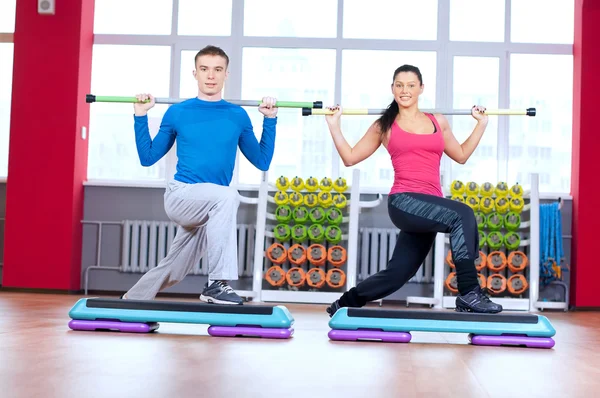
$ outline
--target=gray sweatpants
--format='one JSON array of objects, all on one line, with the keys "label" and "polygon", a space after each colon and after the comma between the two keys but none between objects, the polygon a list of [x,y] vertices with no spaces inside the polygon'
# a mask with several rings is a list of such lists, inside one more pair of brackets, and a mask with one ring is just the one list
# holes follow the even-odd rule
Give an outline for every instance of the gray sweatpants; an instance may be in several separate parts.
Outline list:
[{"label": "gray sweatpants", "polygon": [[210,280],[238,280],[237,249],[237,212],[240,201],[238,192],[235,188],[208,183],[188,184],[173,180],[168,183],[164,196],[165,211],[170,219],[179,225],[176,235],[166,256],[157,266],[146,273],[140,279],[126,294],[126,299],[153,300],[158,292],[181,281],[203,257],[203,263],[208,266]]}]

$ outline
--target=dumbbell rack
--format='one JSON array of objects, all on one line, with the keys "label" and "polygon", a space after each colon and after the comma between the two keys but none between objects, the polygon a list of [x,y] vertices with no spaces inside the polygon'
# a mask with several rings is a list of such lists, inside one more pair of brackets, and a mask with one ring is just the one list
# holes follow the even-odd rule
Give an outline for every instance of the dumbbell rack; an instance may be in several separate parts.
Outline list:
[{"label": "dumbbell rack", "polygon": [[[382,199],[381,195],[376,201],[360,202],[360,170],[354,169],[351,180],[348,184],[348,188],[344,193],[347,199],[347,206],[342,212],[344,218],[339,226],[342,232],[342,240],[337,244],[346,248],[347,261],[339,268],[344,272],[346,277],[344,285],[337,288],[324,287],[319,289],[292,289],[286,286],[280,287],[270,286],[265,280],[265,273],[273,264],[265,253],[273,242],[278,242],[274,239],[273,228],[277,223],[273,209],[277,207],[273,196],[278,190],[274,184],[270,183],[267,170],[262,173],[258,196],[256,235],[253,266],[253,290],[256,294],[252,301],[277,302],[291,302],[328,304],[340,297],[342,293],[356,285],[357,269],[358,237],[358,221],[361,207],[376,207]],[[292,245],[291,239],[281,244],[287,249]],[[334,245],[326,242],[324,246]],[[331,266],[326,264],[327,269]],[[309,264],[308,268],[313,268]]]},{"label": "dumbbell rack", "polygon": [[[521,297],[506,297],[491,295],[492,301],[502,305],[504,310],[525,311],[536,311],[539,307],[538,303],[539,293],[539,255],[540,251],[539,228],[540,223],[539,204],[539,174],[531,174],[531,189],[523,193],[524,205],[521,214],[529,213],[529,221],[522,221],[518,232],[521,237],[521,241],[518,250],[527,251],[527,255],[529,264],[523,273],[526,277],[529,287]],[[450,270],[445,260],[449,249],[449,234],[439,234],[436,238],[436,244],[434,258],[434,295],[432,303],[434,308],[455,308],[456,296],[446,294],[444,282]],[[487,246],[481,250],[489,253]],[[506,270],[510,277],[511,271]],[[524,240],[523,236],[529,237]]]}]

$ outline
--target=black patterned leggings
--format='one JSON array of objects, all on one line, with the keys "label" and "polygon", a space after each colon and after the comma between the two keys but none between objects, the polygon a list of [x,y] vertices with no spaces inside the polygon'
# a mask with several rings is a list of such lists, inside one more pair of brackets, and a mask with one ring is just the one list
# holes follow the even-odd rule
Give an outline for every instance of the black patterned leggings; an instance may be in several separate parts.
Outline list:
[{"label": "black patterned leggings", "polygon": [[479,285],[475,263],[479,251],[479,235],[473,210],[464,203],[436,196],[416,193],[391,194],[388,199],[388,213],[393,223],[400,231],[393,254],[386,269],[372,275],[341,296],[340,305],[344,307],[362,307],[368,302],[386,297],[401,288],[418,270],[432,247],[437,233],[449,233],[452,256],[455,265],[459,292],[462,296]]}]

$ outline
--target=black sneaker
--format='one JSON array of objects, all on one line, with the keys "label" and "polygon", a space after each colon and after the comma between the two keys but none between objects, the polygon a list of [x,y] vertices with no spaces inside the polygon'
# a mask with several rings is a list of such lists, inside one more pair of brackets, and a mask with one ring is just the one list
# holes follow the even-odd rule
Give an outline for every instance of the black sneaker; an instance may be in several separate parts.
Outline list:
[{"label": "black sneaker", "polygon": [[341,307],[339,303],[339,300],[337,300],[331,304],[326,310],[330,317],[332,317]]},{"label": "black sneaker", "polygon": [[492,302],[487,295],[487,291],[485,291],[478,286],[464,295],[459,295],[456,299],[456,312],[463,312],[486,313],[500,313],[504,308],[500,305]]},{"label": "black sneaker", "polygon": [[241,297],[237,295],[233,289],[225,282],[219,281],[214,281],[209,287],[206,283],[204,290],[200,296],[200,300],[208,303],[219,304],[238,305],[242,305],[243,301]]}]

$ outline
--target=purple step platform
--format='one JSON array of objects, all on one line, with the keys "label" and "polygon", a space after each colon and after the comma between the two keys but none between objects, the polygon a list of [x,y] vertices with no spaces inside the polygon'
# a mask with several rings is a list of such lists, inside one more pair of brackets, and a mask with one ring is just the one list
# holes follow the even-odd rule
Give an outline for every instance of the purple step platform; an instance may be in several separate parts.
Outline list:
[{"label": "purple step platform", "polygon": [[407,343],[411,341],[411,334],[406,332],[389,332],[378,330],[367,330],[363,329],[355,330],[349,330],[333,329],[329,331],[328,336],[331,340],[344,341],[355,341],[372,340],[386,342],[403,343]]},{"label": "purple step platform", "polygon": [[142,323],[98,320],[71,320],[68,325],[72,330],[89,331],[113,331],[133,333],[149,333],[159,329],[159,324],[154,322],[150,323]]},{"label": "purple step platform", "polygon": [[544,348],[548,349],[554,347],[555,342],[552,338],[540,337],[532,337],[516,335],[501,335],[497,336],[491,335],[469,335],[470,343],[474,345],[495,346],[524,346],[530,348]]},{"label": "purple step platform", "polygon": [[216,337],[257,337],[275,339],[288,339],[293,335],[294,329],[292,328],[268,328],[245,326],[209,326],[208,331],[209,335]]}]

